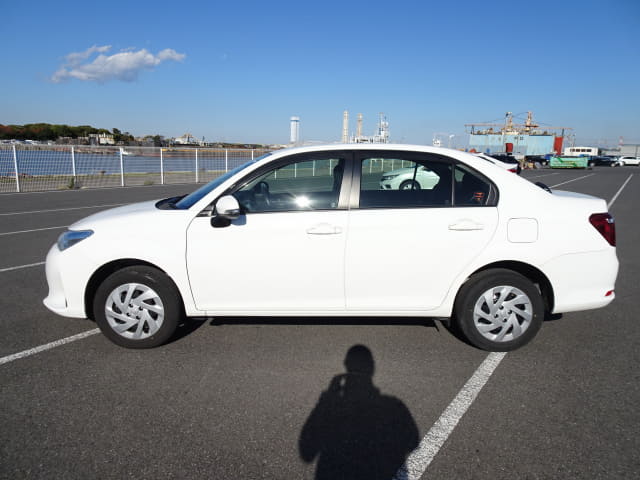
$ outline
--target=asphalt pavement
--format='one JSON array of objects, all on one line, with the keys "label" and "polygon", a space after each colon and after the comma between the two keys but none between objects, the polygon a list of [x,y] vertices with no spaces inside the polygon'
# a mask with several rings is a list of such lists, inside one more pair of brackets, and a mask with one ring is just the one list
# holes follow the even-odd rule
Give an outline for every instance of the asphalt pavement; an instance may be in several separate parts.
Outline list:
[{"label": "asphalt pavement", "polygon": [[[47,251],[66,226],[91,213],[120,204],[178,195],[195,189],[191,184],[90,190],[0,195],[0,478],[114,478],[207,478],[288,479],[387,478],[421,439],[431,443],[429,433],[488,355],[460,341],[438,322],[404,318],[283,319],[205,319],[183,325],[178,338],[163,347],[144,351],[124,350],[97,334],[40,351],[36,348],[96,328],[91,321],[57,317],[41,304],[47,292],[43,263]],[[607,199],[615,216],[620,267],[614,303],[604,309],[566,314],[546,322],[532,343],[503,357],[443,439],[421,478],[437,479],[628,479],[640,477],[640,375],[638,286],[640,282],[640,229],[636,205],[640,204],[640,169],[597,167],[591,170],[524,170],[523,177],[557,188],[591,194]],[[345,377],[347,352],[359,352],[358,361],[374,372],[355,382]]]}]

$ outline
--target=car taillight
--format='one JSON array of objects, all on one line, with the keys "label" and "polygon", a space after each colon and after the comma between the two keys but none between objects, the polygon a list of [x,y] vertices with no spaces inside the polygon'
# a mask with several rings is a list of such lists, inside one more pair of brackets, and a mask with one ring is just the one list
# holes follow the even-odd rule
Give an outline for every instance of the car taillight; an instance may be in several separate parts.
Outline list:
[{"label": "car taillight", "polygon": [[508,169],[508,171],[513,173],[517,173],[517,167],[512,168]]},{"label": "car taillight", "polygon": [[611,246],[616,246],[615,221],[613,217],[608,213],[599,213],[595,214],[592,214],[589,218],[590,223],[593,225]]}]

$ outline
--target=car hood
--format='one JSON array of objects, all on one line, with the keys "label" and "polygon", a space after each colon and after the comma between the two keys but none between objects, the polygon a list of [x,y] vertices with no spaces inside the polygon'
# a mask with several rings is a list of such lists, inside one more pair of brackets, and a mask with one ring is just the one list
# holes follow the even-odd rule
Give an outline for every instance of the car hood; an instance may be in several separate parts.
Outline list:
[{"label": "car hood", "polygon": [[136,203],[110,209],[93,214],[78,221],[69,226],[69,230],[75,230],[90,229],[107,222],[117,221],[125,217],[134,217],[138,215],[148,215],[159,211],[155,206],[158,200]]}]

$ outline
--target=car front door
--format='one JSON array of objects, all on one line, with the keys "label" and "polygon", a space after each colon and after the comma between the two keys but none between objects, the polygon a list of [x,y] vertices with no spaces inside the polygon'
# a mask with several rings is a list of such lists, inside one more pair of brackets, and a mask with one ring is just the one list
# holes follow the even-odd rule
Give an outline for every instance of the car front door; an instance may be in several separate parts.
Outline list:
[{"label": "car front door", "polygon": [[344,311],[344,257],[348,210],[348,193],[342,186],[343,181],[349,186],[350,175],[344,175],[345,165],[349,160],[344,152],[332,152],[295,155],[251,174],[232,193],[241,206],[242,215],[227,226],[215,226],[215,220],[208,217],[196,217],[187,230],[187,265],[193,296],[198,309],[213,313],[241,313],[245,314],[310,312],[324,310]]},{"label": "car front door", "polygon": [[[425,312],[440,306],[454,280],[469,263],[482,252],[494,235],[498,221],[495,186],[464,166],[456,166],[454,161],[438,155],[395,152],[363,153],[356,160],[354,190],[357,186],[358,170],[360,174],[359,200],[350,213],[345,272],[347,309],[351,311],[390,311]],[[430,172],[440,177],[437,182],[419,184],[420,170]],[[406,188],[410,183],[414,188]]]}]

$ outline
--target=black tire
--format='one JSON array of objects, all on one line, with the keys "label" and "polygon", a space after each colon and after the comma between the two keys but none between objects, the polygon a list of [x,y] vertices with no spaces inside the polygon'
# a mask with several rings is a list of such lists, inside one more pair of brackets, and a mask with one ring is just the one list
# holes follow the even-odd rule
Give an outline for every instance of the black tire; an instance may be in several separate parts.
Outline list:
[{"label": "black tire", "polygon": [[[541,326],[544,316],[544,302],[538,289],[529,279],[518,273],[505,269],[489,269],[481,272],[471,277],[461,288],[456,299],[454,310],[454,319],[461,334],[473,345],[484,350],[497,352],[512,351],[528,343],[534,338]],[[497,287],[508,287],[500,291],[493,292],[492,305],[487,304],[485,294]],[[512,302],[517,298],[522,299],[517,303]],[[500,298],[503,293],[505,298]]]},{"label": "black tire", "polygon": [[400,184],[399,189],[400,190],[419,190],[421,189],[420,185],[417,181],[409,180],[405,180]]},{"label": "black tire", "polygon": [[[93,307],[96,322],[104,335],[116,344],[124,347],[138,349],[151,348],[161,345],[171,338],[184,315],[181,298],[175,285],[169,277],[158,269],[146,266],[130,266],[117,271],[106,278],[98,288],[94,297]],[[125,329],[119,334],[116,328]],[[128,306],[123,302],[129,297]],[[130,327],[126,329],[128,322],[132,322]],[[111,311],[107,313],[108,306]]]}]

